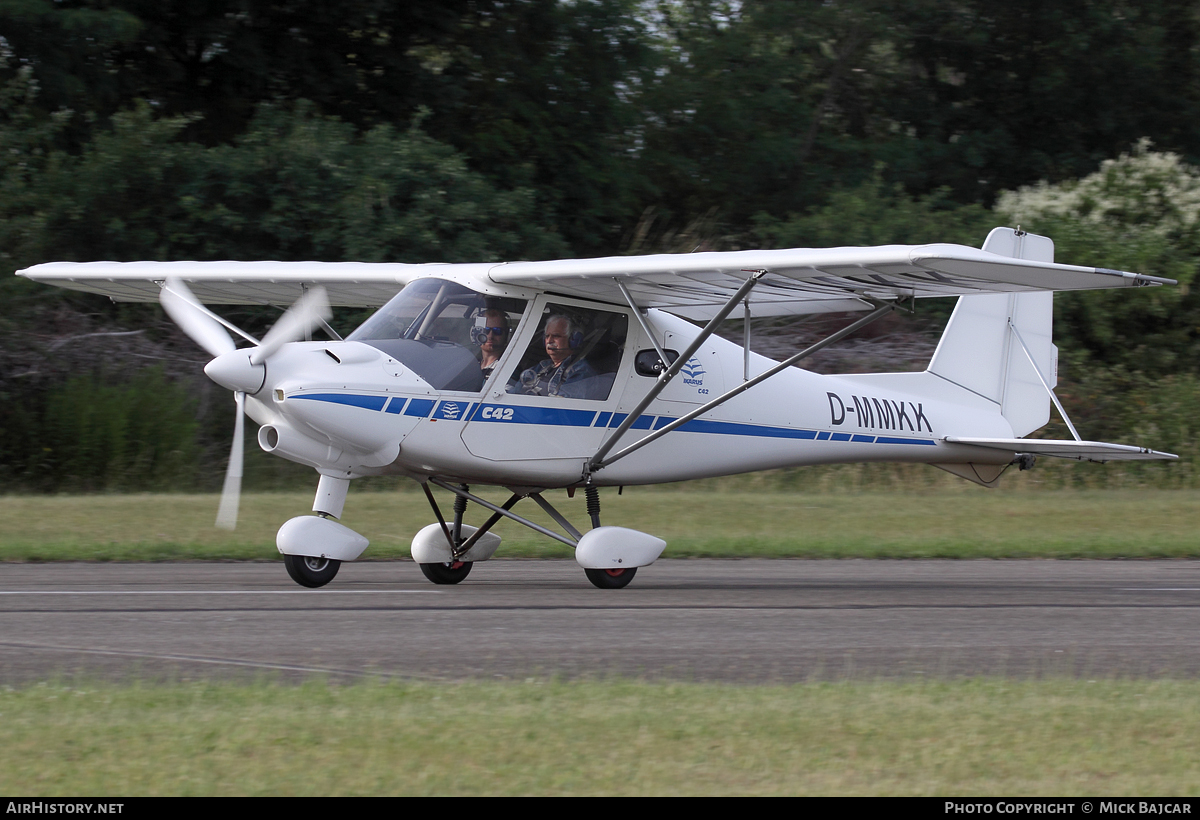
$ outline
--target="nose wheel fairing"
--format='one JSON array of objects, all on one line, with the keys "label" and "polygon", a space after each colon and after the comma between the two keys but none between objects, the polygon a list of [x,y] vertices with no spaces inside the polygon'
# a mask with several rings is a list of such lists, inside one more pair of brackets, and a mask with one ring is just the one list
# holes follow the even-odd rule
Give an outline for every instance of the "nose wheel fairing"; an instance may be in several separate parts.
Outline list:
[{"label": "nose wheel fairing", "polygon": [[[442,525],[438,523],[433,523],[421,529],[412,541],[411,552],[413,560],[420,564],[486,561],[492,557],[501,543],[501,537],[491,532],[484,533],[470,548],[458,555],[446,538]],[[461,540],[464,544],[479,528],[461,524]]]},{"label": "nose wheel fairing", "polygon": [[328,518],[313,516],[299,516],[289,520],[279,529],[276,541],[278,551],[286,556],[297,556],[344,561],[355,561],[369,545],[368,539],[345,526]]}]

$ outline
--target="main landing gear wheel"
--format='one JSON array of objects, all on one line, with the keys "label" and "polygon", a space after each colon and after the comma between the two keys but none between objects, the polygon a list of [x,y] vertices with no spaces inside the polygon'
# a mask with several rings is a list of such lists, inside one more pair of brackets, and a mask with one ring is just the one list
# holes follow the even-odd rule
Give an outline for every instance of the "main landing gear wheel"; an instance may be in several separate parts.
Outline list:
[{"label": "main landing gear wheel", "polygon": [[302,586],[310,588],[319,588],[329,583],[336,576],[342,561],[320,557],[293,555],[284,555],[284,563],[290,577],[296,582]]},{"label": "main landing gear wheel", "polygon": [[458,584],[466,578],[470,572],[473,564],[472,562],[453,561],[440,563],[419,563],[421,570],[426,577],[435,584],[444,585]]},{"label": "main landing gear wheel", "polygon": [[636,567],[632,568],[614,569],[585,569],[585,573],[589,581],[596,587],[602,589],[620,589],[626,587],[633,579],[636,573]]}]

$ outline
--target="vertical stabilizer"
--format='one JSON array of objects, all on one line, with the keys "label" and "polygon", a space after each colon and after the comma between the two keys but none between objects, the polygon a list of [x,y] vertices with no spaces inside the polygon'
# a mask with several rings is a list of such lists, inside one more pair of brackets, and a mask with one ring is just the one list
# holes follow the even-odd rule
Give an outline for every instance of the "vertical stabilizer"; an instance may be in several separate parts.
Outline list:
[{"label": "vertical stabilizer", "polygon": [[[1053,389],[1057,378],[1057,349],[1052,341],[1053,293],[1047,292],[964,296],[960,298],[928,368],[929,372],[995,402],[1018,438],[1045,425],[1049,421],[1050,398],[1022,345],[1022,340],[1048,385]],[[995,228],[988,236],[982,250],[1000,255],[1034,261],[1054,262],[1054,246],[1050,238],[1019,232],[1010,228]]]}]

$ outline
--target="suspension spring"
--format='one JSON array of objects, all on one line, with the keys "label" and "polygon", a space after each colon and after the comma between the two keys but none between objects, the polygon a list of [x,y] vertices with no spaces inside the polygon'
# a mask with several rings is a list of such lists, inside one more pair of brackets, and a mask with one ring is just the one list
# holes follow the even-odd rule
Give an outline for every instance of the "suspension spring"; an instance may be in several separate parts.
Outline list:
[{"label": "suspension spring", "polygon": [[592,485],[587,485],[585,489],[586,505],[586,509],[591,521],[593,529],[601,526],[600,521],[600,502],[598,489]]},{"label": "suspension spring", "polygon": [[[456,494],[453,508],[454,514],[454,519],[452,531],[452,552],[456,552],[463,542],[462,533],[462,528],[463,520],[467,505],[467,500],[464,496]],[[461,483],[460,488],[464,493],[469,491],[469,486]]]}]

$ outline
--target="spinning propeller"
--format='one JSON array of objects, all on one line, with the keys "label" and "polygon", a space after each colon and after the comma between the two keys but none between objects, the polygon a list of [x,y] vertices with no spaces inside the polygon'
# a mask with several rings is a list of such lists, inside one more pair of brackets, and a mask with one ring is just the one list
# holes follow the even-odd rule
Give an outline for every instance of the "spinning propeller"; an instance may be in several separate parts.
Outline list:
[{"label": "spinning propeller", "polygon": [[[173,321],[194,341],[214,357],[205,367],[206,374],[218,384],[233,391],[236,404],[236,419],[232,447],[216,522],[217,527],[233,530],[236,526],[243,465],[245,399],[247,393],[257,393],[265,383],[267,361],[286,343],[303,339],[311,330],[324,324],[332,316],[325,290],[318,286],[308,291],[289,308],[260,341],[229,324],[203,306],[180,279],[168,278],[161,289],[160,302]],[[238,349],[227,328],[250,340],[256,347],[249,349]]]}]

